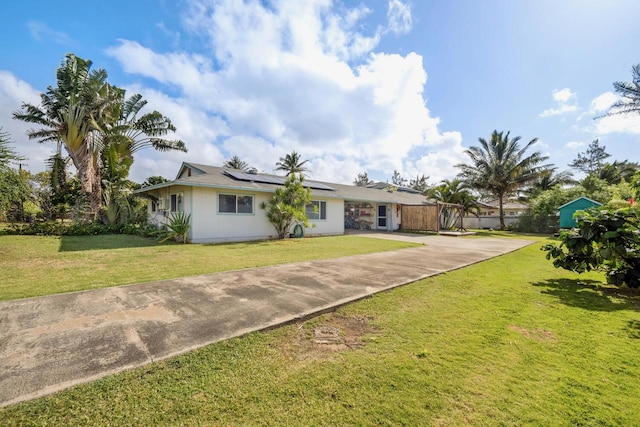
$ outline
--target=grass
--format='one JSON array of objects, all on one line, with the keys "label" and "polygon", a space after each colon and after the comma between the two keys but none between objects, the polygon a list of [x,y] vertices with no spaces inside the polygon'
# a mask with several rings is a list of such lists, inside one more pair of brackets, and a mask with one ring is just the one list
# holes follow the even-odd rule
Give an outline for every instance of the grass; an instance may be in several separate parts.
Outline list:
[{"label": "grass", "polygon": [[385,251],[415,246],[415,244],[352,236],[341,236],[211,245],[195,245],[159,244],[153,240],[134,236],[116,235],[99,235],[76,237],[21,236],[0,236],[0,269],[3,279],[0,283],[0,300],[5,300],[114,286],[262,266]]},{"label": "grass", "polygon": [[[604,286],[598,273],[582,276],[553,268],[536,244],[510,254],[386,292],[302,323],[217,343],[184,355],[106,378],[30,402],[14,405],[0,411],[0,425],[288,425],[296,426],[357,425],[637,425],[640,415],[637,399],[640,394],[640,293]],[[338,327],[345,343],[317,345],[311,339],[315,327]]]}]

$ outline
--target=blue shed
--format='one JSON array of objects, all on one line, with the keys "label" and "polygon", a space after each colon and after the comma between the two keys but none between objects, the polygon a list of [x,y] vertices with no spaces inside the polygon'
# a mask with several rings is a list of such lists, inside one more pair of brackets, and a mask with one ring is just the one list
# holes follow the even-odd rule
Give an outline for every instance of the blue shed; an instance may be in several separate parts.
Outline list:
[{"label": "blue shed", "polygon": [[576,226],[576,222],[573,216],[576,211],[584,210],[589,208],[602,206],[602,204],[598,202],[583,196],[573,200],[563,205],[558,208],[559,212],[559,224],[560,228],[571,228]]}]

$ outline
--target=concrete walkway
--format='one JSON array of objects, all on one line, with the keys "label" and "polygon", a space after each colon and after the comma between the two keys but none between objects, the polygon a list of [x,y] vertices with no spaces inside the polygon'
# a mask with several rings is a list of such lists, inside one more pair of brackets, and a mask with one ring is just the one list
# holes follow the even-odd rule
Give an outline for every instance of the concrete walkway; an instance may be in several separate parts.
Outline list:
[{"label": "concrete walkway", "polygon": [[90,381],[117,372],[180,354],[211,343],[300,319],[376,293],[446,271],[458,268],[515,250],[533,242],[524,240],[485,238],[469,238],[371,233],[364,236],[397,239],[427,244],[419,247],[380,253],[235,271],[126,286],[32,298],[0,303],[0,406],[43,396],[76,384]]}]

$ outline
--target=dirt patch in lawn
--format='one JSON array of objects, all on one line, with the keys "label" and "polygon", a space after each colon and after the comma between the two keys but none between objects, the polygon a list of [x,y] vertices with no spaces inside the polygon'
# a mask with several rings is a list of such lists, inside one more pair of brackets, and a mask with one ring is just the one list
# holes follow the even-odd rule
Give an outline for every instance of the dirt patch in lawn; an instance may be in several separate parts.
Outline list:
[{"label": "dirt patch in lawn", "polygon": [[291,329],[291,333],[284,337],[280,347],[285,356],[289,359],[299,361],[309,361],[329,358],[338,353],[364,347],[367,342],[375,339],[374,335],[378,328],[370,324],[370,318],[363,316],[347,316],[336,313],[330,313],[297,325]]},{"label": "dirt patch in lawn", "polygon": [[547,342],[554,343],[558,341],[557,336],[552,332],[547,330],[537,329],[531,330],[517,326],[513,325],[508,328],[514,331],[519,333],[528,338],[540,342]]}]

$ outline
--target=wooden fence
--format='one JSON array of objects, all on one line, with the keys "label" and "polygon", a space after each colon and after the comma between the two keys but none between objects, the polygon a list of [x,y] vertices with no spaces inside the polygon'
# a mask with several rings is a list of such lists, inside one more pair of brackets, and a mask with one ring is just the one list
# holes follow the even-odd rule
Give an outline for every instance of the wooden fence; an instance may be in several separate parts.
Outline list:
[{"label": "wooden fence", "polygon": [[463,230],[462,219],[462,206],[460,205],[445,203],[438,203],[434,205],[402,205],[401,210],[401,230],[436,232],[454,229]]},{"label": "wooden fence", "polygon": [[437,205],[402,205],[401,210],[401,230],[424,231],[428,231],[439,232],[439,210]]}]

